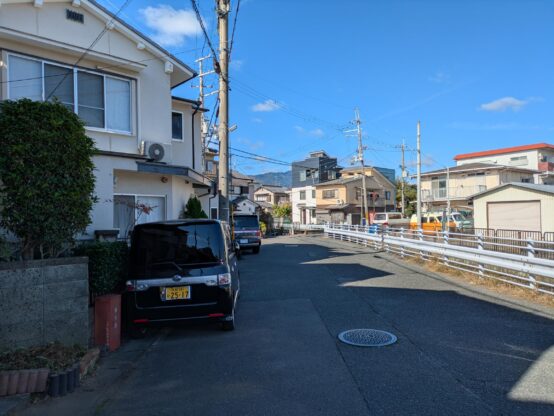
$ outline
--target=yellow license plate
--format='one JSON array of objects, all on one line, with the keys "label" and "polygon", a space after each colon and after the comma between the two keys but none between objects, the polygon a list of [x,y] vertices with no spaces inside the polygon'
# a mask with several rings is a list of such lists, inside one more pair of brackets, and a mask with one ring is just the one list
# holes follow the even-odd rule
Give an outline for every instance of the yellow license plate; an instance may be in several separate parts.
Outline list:
[{"label": "yellow license plate", "polygon": [[181,286],[177,287],[170,287],[162,288],[162,300],[173,300],[190,299],[190,286]]}]

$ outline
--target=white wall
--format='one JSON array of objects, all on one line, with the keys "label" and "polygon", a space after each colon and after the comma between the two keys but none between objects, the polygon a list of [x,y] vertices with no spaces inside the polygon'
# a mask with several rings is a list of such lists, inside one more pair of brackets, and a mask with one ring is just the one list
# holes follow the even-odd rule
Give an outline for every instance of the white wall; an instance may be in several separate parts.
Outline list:
[{"label": "white wall", "polygon": [[[292,222],[301,222],[301,210],[298,206],[298,204],[305,204],[306,208],[316,208],[316,198],[312,198],[312,190],[316,190],[314,186],[306,186],[302,187],[292,188],[291,193],[292,215]],[[315,216],[311,217],[309,209],[306,215],[306,223],[316,223],[316,220]],[[300,196],[300,192],[305,190],[306,194],[306,199],[301,201]]]},{"label": "white wall", "polygon": [[[504,202],[527,201],[535,201],[540,200],[541,204],[541,224],[542,232],[554,232],[554,195],[515,187],[513,186],[508,186],[501,189],[494,191],[474,199],[473,205],[474,209],[474,222],[476,228],[487,228],[487,202]],[[506,224],[505,229],[511,229],[510,224]]]},{"label": "white wall", "polygon": [[[164,62],[145,49],[139,50],[136,43],[115,29],[107,31],[95,46],[79,64],[79,67],[111,74],[132,79],[132,134],[102,132],[87,128],[87,134],[94,139],[98,148],[102,150],[130,153],[137,153],[139,141],[144,140],[171,143],[171,100],[170,75],[164,72]],[[72,66],[102,30],[106,23],[83,7],[75,8],[70,6],[69,2],[47,2],[40,8],[34,7],[31,2],[18,4],[2,4],[0,14],[0,26],[25,34],[21,35],[7,35],[0,33],[0,49],[2,49],[2,61],[7,62],[8,50],[38,58]],[[67,7],[84,15],[84,24],[65,19]],[[1,100],[7,98],[8,85],[4,83],[0,95]],[[7,79],[7,68],[3,67],[1,71],[2,80]]]},{"label": "white wall", "polygon": [[[511,166],[527,169],[538,169],[538,150],[527,150],[518,152],[503,154],[489,156],[477,157],[469,159],[465,159],[456,161],[457,165],[458,166],[470,163],[492,163],[500,165]],[[522,156],[527,156],[527,162],[521,163],[513,163],[510,158],[519,157]]]}]

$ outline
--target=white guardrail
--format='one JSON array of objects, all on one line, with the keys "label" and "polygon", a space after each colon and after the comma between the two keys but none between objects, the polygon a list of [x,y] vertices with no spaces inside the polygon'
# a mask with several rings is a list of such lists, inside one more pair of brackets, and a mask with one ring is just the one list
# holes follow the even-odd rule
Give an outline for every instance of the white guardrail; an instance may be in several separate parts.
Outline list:
[{"label": "white guardrail", "polygon": [[328,224],[324,228],[325,235],[332,238],[348,241],[399,255],[403,258],[409,257],[438,261],[447,267],[471,273],[483,278],[490,278],[514,285],[554,295],[554,242],[538,241],[496,237],[485,237],[479,234],[444,232],[430,232],[419,230],[399,229]]}]

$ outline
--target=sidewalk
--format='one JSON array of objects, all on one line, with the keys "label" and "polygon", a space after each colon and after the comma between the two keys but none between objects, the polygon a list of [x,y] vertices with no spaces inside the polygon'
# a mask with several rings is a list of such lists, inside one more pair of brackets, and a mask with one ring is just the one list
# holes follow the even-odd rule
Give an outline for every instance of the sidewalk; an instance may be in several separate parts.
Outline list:
[{"label": "sidewalk", "polygon": [[80,387],[74,393],[55,398],[47,397],[44,401],[34,404],[29,403],[25,406],[20,404],[6,415],[35,415],[39,416],[80,415],[91,415],[99,413],[113,395],[117,393],[120,384],[130,377],[141,361],[142,357],[165,336],[166,332],[162,330],[145,339],[126,341],[119,350],[100,358],[97,368],[92,375],[83,380]]}]

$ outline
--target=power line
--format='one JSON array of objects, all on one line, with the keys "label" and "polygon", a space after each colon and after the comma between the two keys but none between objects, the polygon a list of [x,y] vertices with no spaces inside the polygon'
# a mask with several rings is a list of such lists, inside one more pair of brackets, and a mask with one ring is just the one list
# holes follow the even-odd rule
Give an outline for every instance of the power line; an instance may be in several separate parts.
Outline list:
[{"label": "power line", "polygon": [[[126,0],[125,2],[119,9],[105,26],[95,39],[90,45],[81,55],[72,67],[75,68],[97,43],[103,36],[107,31],[111,29],[114,21],[121,12],[129,5],[132,0]],[[48,101],[59,87],[63,83],[67,77],[69,73],[68,71],[46,98],[45,101]]]},{"label": "power line", "polygon": [[233,48],[235,31],[236,29],[237,20],[240,8],[240,0],[238,0],[237,3],[237,7],[235,13],[233,24],[232,32],[231,37],[229,51],[229,57],[231,57],[232,50]]},{"label": "power line", "polygon": [[212,44],[208,34],[205,27],[204,23],[197,5],[196,0],[191,0],[191,4],[195,13],[196,17],[197,20],[203,32],[205,38],[211,51],[213,56],[214,62],[216,62],[218,67],[219,67],[219,63],[217,59],[217,54]]}]

